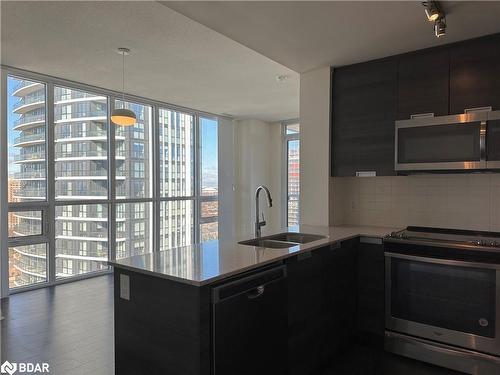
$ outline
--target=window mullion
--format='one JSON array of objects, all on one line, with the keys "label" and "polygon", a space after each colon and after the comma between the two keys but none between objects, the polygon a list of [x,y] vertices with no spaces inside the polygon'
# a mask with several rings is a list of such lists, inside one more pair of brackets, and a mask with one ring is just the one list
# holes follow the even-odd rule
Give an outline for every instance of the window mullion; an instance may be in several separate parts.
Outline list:
[{"label": "window mullion", "polygon": [[50,285],[56,281],[56,259],[55,236],[56,227],[55,218],[55,148],[54,97],[54,84],[49,81],[46,85],[46,180],[46,188],[48,207],[44,218],[47,220],[47,234],[49,241],[47,253],[48,273],[48,281]]},{"label": "window mullion", "polygon": [[153,183],[153,208],[152,206],[153,223],[152,227],[154,228],[152,246],[152,252],[159,251],[160,247],[160,204],[159,200],[160,194],[160,159],[159,136],[160,132],[159,129],[160,125],[159,120],[159,108],[156,106],[153,107],[153,119],[152,123],[153,135],[153,149],[152,153],[153,171],[151,178]]},{"label": "window mullion", "polygon": [[194,194],[195,198],[193,212],[194,210],[194,224],[193,239],[195,243],[200,242],[200,226],[201,206],[201,202],[200,198],[201,194],[201,155],[200,124],[200,116],[196,115],[194,119],[194,150],[195,156],[194,175]]},{"label": "window mullion", "polygon": [[[0,236],[3,240],[8,237],[8,225],[7,221],[8,213],[8,144],[8,127],[6,126],[8,117],[7,112],[8,105],[7,104],[8,97],[7,86],[7,73],[2,68],[1,72],[0,91],[0,96],[1,100],[0,105],[1,123],[6,125],[0,127],[0,185],[0,213],[2,220],[0,220]],[[6,297],[9,293],[9,253],[7,241],[2,240],[0,247],[0,287],[0,297]]]},{"label": "window mullion", "polygon": [[116,259],[116,155],[115,132],[115,126],[111,120],[111,114],[115,107],[115,98],[112,96],[108,98],[108,141],[107,145],[108,149],[107,156],[108,154],[108,196],[110,203],[108,206],[108,253],[109,259]]}]

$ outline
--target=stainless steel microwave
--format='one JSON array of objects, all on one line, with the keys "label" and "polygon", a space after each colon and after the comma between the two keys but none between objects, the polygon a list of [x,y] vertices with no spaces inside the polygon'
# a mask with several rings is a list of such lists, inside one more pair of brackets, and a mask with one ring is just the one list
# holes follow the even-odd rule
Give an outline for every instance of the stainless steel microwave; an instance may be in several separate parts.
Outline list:
[{"label": "stainless steel microwave", "polygon": [[430,116],[419,117],[406,120],[395,121],[395,170],[400,172],[409,171],[434,171],[483,170],[500,169],[500,111],[479,111],[456,115],[442,116],[436,117]]}]

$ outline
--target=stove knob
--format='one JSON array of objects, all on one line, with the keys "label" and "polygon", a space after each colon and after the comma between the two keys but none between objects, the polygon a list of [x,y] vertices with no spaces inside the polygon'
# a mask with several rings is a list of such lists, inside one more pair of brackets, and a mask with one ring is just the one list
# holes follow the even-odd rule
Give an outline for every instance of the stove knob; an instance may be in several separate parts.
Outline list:
[{"label": "stove knob", "polygon": [[498,247],[500,244],[496,241],[491,241],[489,244],[489,246],[494,247]]}]

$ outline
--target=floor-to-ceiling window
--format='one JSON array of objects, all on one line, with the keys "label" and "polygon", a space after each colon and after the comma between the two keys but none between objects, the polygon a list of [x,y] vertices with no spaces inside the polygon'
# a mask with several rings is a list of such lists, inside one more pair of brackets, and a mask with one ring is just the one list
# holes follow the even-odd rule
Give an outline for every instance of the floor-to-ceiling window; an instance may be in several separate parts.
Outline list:
[{"label": "floor-to-ceiling window", "polygon": [[[8,159],[0,161],[7,167],[8,177],[6,184],[9,205],[8,220],[8,246],[3,250],[8,261],[8,284],[11,291],[78,278],[109,270],[107,261],[112,258],[122,258],[218,238],[218,171],[217,154],[218,118],[140,98],[122,98],[113,92],[49,77],[10,70],[3,70],[7,128],[2,130],[8,141]],[[135,125],[127,127],[117,126],[110,121],[111,109],[124,107],[133,110],[137,117]]]},{"label": "floor-to-ceiling window", "polygon": [[218,238],[218,126],[217,119],[212,118],[200,117],[200,131],[201,159],[200,164],[201,168],[200,185],[200,210],[201,214],[200,221],[200,236],[202,241],[212,240]]},{"label": "floor-to-ceiling window", "polygon": [[299,123],[291,123],[283,125],[285,151],[284,155],[284,164],[286,165],[285,188],[286,197],[285,208],[285,220],[287,226],[294,226],[299,225],[300,212],[299,214],[300,194],[300,127]]}]

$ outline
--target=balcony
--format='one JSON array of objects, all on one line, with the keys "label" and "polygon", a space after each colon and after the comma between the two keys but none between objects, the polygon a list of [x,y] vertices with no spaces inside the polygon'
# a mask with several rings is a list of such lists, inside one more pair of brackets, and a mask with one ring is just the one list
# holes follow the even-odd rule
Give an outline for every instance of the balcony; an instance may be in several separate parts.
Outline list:
[{"label": "balcony", "polygon": [[61,102],[65,103],[73,101],[80,101],[85,100],[103,102],[107,102],[107,97],[80,91],[72,90],[69,92],[65,91],[61,91],[56,89],[56,92],[54,98],[55,104],[60,104]]},{"label": "balcony", "polygon": [[17,146],[30,144],[37,143],[41,143],[45,142],[45,133],[43,132],[44,133],[26,134],[22,134],[14,139],[14,146]]},{"label": "balcony", "polygon": [[13,157],[14,162],[18,163],[23,162],[35,162],[45,161],[45,152],[41,151],[43,152],[24,152]]},{"label": "balcony", "polygon": [[69,151],[55,151],[55,160],[57,161],[61,159],[77,159],[75,160],[82,159],[90,159],[107,160],[107,154],[106,150],[86,150],[84,151],[73,150]]},{"label": "balcony", "polygon": [[88,199],[107,199],[108,193],[106,188],[91,188],[79,190],[72,191],[68,191],[68,189],[64,189],[59,187],[60,188],[56,188],[56,200],[74,200],[79,199],[77,200]]},{"label": "balcony", "polygon": [[16,85],[12,94],[14,96],[21,97],[40,89],[43,84],[39,82],[35,82],[27,80],[19,80],[17,85]]},{"label": "balcony", "polygon": [[38,221],[42,219],[42,215],[40,211],[15,211],[13,214],[14,217],[19,219],[34,220],[38,220]]},{"label": "balcony", "polygon": [[22,188],[15,192],[14,195],[15,197],[20,198],[30,199],[41,200],[45,199],[46,194],[45,192],[45,188],[31,189]]},{"label": "balcony", "polygon": [[43,246],[37,245],[24,245],[26,246],[16,247],[11,247],[10,249],[18,254],[30,257],[33,257],[44,260],[46,259],[46,248],[44,244]]},{"label": "balcony", "polygon": [[20,180],[37,179],[35,180],[45,179],[46,174],[45,170],[29,170],[25,171],[17,172],[10,175],[16,180]]},{"label": "balcony", "polygon": [[18,120],[14,121],[14,126],[13,130],[20,130],[24,128],[32,127],[36,125],[41,125],[45,123],[45,114],[31,115],[29,114],[21,116]]},{"label": "balcony", "polygon": [[93,138],[97,137],[98,138],[102,138],[107,139],[107,134],[106,130],[98,129],[81,131],[56,131],[55,136],[55,140],[56,142],[61,140],[68,139],[83,138],[87,138],[91,137]]},{"label": "balcony", "polygon": [[[64,171],[56,171],[56,180],[72,180],[76,179],[85,180],[107,180],[108,176],[107,169],[103,168],[104,169],[87,169]],[[125,176],[119,176],[119,175],[115,177],[118,179],[125,179]]]},{"label": "balcony", "polygon": [[13,108],[13,112],[18,113],[25,113],[39,107],[41,107],[45,105],[45,96],[43,95],[36,95],[32,96],[28,96],[21,98],[18,102],[14,104]]},{"label": "balcony", "polygon": [[99,120],[103,122],[107,121],[107,111],[101,110],[90,110],[86,111],[76,112],[66,114],[56,113],[55,118],[55,123],[67,123],[74,122],[91,119],[95,121],[99,121]]},{"label": "balcony", "polygon": [[12,228],[12,230],[17,236],[21,236],[38,235],[42,233],[41,223],[39,222],[31,222],[31,225],[29,219],[23,219],[23,220]]}]

